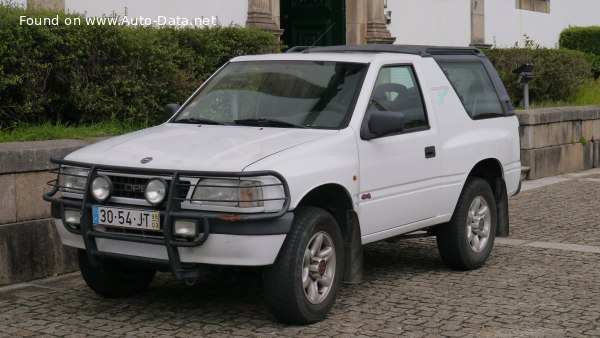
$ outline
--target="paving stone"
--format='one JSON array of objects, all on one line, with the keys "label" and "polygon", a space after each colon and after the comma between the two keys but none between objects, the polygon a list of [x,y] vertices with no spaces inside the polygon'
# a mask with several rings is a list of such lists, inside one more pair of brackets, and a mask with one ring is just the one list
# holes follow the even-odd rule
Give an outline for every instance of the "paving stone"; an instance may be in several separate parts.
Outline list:
[{"label": "paving stone", "polygon": [[511,238],[524,239],[546,242],[554,242],[576,244],[584,244],[600,246],[600,182],[590,182],[584,179],[580,178],[524,192],[509,200],[509,204],[511,231]]}]

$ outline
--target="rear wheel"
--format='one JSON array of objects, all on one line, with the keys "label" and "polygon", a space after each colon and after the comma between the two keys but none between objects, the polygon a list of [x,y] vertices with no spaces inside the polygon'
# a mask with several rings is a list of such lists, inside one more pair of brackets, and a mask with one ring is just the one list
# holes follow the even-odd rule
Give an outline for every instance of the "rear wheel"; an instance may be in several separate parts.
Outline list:
[{"label": "rear wheel", "polygon": [[263,273],[263,283],[266,302],[273,315],[282,322],[293,324],[307,324],[316,322],[325,318],[334,304],[340,284],[342,275],[343,253],[343,244],[340,230],[334,218],[325,210],[313,207],[307,207],[296,210],[292,229],[287,237],[276,261],[272,266],[266,267]]},{"label": "rear wheel", "polygon": [[476,177],[470,177],[467,181],[460,196],[455,210],[450,222],[441,226],[438,230],[437,237],[437,244],[442,260],[451,268],[463,270],[470,270],[478,268],[484,264],[491,253],[494,243],[497,225],[497,213],[495,200],[492,190],[489,185],[484,179]]},{"label": "rear wheel", "polygon": [[78,254],[79,266],[83,277],[86,283],[93,291],[102,296],[108,298],[117,298],[131,296],[139,293],[145,290],[151,282],[156,272],[154,269],[133,267],[125,264],[117,260],[107,259],[101,259],[101,264],[97,267],[91,266],[85,250],[78,249]]}]

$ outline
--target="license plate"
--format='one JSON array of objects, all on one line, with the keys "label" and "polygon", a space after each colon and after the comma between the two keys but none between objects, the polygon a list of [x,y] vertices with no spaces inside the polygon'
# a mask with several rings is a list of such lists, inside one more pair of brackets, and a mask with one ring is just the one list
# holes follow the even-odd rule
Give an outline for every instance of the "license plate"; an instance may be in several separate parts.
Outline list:
[{"label": "license plate", "polygon": [[92,207],[94,225],[103,225],[128,228],[135,229],[160,231],[160,215],[158,211],[151,211],[120,208],[97,206]]}]

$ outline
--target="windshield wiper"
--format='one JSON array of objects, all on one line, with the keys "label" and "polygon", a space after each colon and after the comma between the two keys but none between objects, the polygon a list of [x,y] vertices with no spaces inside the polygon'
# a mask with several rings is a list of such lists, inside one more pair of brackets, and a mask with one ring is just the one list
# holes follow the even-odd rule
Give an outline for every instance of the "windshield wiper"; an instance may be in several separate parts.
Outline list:
[{"label": "windshield wiper", "polygon": [[194,117],[192,118],[185,118],[173,121],[175,123],[197,124],[221,125],[226,125],[226,123],[221,122],[203,118],[198,118]]},{"label": "windshield wiper", "polygon": [[266,126],[281,127],[304,128],[309,128],[309,127],[302,125],[297,124],[276,119],[266,118],[253,118],[249,119],[242,119],[233,121],[235,124],[253,126]]}]

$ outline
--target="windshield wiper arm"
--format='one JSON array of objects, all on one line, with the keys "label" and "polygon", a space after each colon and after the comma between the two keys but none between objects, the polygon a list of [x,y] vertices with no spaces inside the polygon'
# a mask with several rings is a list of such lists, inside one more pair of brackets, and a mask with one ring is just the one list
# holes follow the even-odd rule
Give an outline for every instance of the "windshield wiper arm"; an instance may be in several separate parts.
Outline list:
[{"label": "windshield wiper arm", "polygon": [[226,123],[221,122],[203,118],[199,118],[193,117],[195,118],[185,118],[173,121],[175,123],[197,124],[201,124],[220,125],[226,125]]},{"label": "windshield wiper arm", "polygon": [[245,119],[235,120],[234,123],[236,124],[254,126],[269,126],[282,127],[305,128],[309,128],[309,127],[302,125],[297,124],[290,122],[269,118],[252,118],[250,119]]}]

